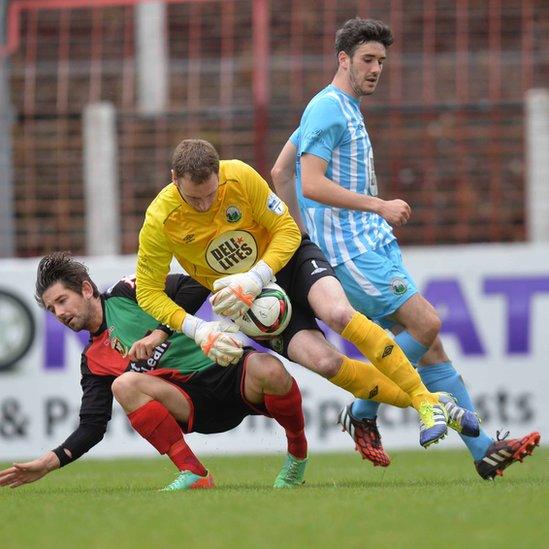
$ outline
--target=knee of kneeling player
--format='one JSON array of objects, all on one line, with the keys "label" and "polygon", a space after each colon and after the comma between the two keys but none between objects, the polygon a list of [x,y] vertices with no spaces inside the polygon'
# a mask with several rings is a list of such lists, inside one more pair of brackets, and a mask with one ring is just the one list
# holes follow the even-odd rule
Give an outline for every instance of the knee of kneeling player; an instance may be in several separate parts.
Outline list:
[{"label": "knee of kneeling player", "polygon": [[124,404],[129,399],[135,395],[138,391],[137,386],[138,376],[144,375],[134,372],[126,372],[114,380],[111,389],[115,398],[120,404]]},{"label": "knee of kneeling player", "polygon": [[283,393],[290,389],[292,381],[291,376],[285,368],[280,360],[273,356],[265,353],[257,353],[252,356],[250,362],[248,363],[246,373],[254,377],[257,382],[263,387],[277,392]]}]

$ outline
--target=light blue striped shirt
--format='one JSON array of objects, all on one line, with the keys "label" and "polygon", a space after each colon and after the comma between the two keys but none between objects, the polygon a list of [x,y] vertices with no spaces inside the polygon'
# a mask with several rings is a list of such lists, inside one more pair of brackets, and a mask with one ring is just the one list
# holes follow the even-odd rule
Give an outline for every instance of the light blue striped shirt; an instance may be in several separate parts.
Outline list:
[{"label": "light blue striped shirt", "polygon": [[312,240],[318,244],[334,267],[371,249],[386,245],[395,239],[391,226],[378,214],[334,207],[305,198],[302,193],[300,162],[301,155],[307,153],[317,156],[327,161],[326,177],[352,192],[377,196],[377,187],[372,148],[358,100],[330,84],[311,99],[304,112],[299,126],[289,139],[297,147],[296,170],[296,188],[300,211]]}]

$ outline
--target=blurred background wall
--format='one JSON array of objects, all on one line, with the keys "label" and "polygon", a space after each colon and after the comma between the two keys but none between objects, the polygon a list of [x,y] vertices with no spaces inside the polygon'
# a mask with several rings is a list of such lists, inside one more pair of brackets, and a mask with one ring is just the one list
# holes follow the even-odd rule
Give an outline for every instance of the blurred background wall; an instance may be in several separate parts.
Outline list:
[{"label": "blurred background wall", "polygon": [[[414,207],[411,222],[397,233],[403,244],[423,244],[524,241],[533,236],[529,224],[527,97],[530,90],[549,86],[549,4],[543,0],[324,0],[316,2],[301,0],[173,0],[149,3],[125,0],[0,0],[5,12],[0,60],[5,92],[0,79],[0,137],[13,153],[3,162],[2,207],[4,255],[37,256],[54,249],[67,248],[78,254],[95,253],[89,238],[89,199],[109,192],[108,185],[117,187],[98,209],[119,216],[110,232],[103,227],[105,241],[118,232],[110,252],[134,253],[145,208],[161,187],[168,183],[171,152],[180,139],[198,135],[213,142],[225,158],[237,157],[254,165],[265,177],[310,97],[330,81],[335,70],[334,31],[345,20],[358,14],[390,23],[395,36],[377,93],[363,102],[363,110],[373,143],[382,197],[402,197]],[[105,167],[95,165],[106,160],[93,147],[93,139],[104,145],[108,134],[116,151]],[[92,142],[86,149],[85,108],[104,102],[102,114],[91,115]],[[537,104],[548,103],[543,91]],[[544,114],[533,118],[543,125]]]},{"label": "blurred background wall", "polygon": [[[102,290],[134,269],[138,234],[147,204],[169,180],[171,153],[181,138],[202,137],[213,142],[225,158],[237,157],[254,165],[266,178],[277,154],[297,124],[307,101],[331,80],[336,69],[334,32],[345,20],[358,14],[389,22],[395,36],[378,90],[362,104],[374,147],[380,191],[383,198],[401,197],[413,205],[412,219],[397,232],[406,249],[407,263],[422,291],[436,307],[443,321],[443,342],[471,387],[475,403],[490,434],[503,426],[516,431],[549,430],[549,410],[546,404],[549,306],[549,2],[541,0],[319,0],[315,2],[300,0],[0,0],[0,259],[0,459],[28,457],[55,445],[73,428],[79,401],[79,355],[87,337],[64,328],[33,302],[33,289],[38,256],[59,248],[82,255]],[[288,365],[303,391],[311,450],[349,449],[349,438],[335,426],[338,411],[350,396],[303,369]],[[235,432],[192,441],[198,451],[271,451],[283,438],[271,436],[272,423],[249,420]],[[379,418],[388,447],[416,447],[414,414],[384,406]],[[116,407],[111,435],[95,455],[146,454],[152,450],[129,429],[122,411]],[[352,356],[354,351],[327,330],[331,342]]]}]

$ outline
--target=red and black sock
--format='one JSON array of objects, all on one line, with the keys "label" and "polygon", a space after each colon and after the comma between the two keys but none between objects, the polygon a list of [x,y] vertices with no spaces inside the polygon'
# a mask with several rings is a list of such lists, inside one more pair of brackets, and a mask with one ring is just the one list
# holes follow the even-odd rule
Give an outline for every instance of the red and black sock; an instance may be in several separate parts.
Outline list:
[{"label": "red and black sock", "polygon": [[188,470],[198,475],[205,476],[207,471],[186,443],[184,439],[182,430],[167,408],[157,401],[152,400],[129,414],[128,417],[134,429],[157,449],[160,454],[167,454],[179,470]]},{"label": "red and black sock", "polygon": [[288,393],[281,395],[265,394],[264,402],[268,411],[275,420],[285,429],[288,442],[288,452],[298,459],[303,459],[307,457],[307,441],[305,435],[301,393],[296,381],[292,377],[292,386]]}]

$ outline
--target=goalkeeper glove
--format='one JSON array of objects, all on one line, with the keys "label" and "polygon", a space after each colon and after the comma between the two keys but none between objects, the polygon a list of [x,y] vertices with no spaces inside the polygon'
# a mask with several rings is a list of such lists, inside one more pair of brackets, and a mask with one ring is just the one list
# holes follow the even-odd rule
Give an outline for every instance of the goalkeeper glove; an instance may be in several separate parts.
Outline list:
[{"label": "goalkeeper glove", "polygon": [[209,322],[200,319],[192,315],[187,314],[184,319],[180,330],[186,335],[191,338],[199,345],[208,358],[221,366],[227,366],[230,364],[236,364],[242,356],[243,352],[242,348],[243,344],[238,338],[233,335],[238,331],[238,327],[233,323],[226,320],[213,321]]},{"label": "goalkeeper glove", "polygon": [[251,306],[253,301],[261,292],[265,285],[274,280],[273,270],[261,259],[254,267],[247,272],[227,276],[214,281],[213,288],[216,293],[209,298],[215,313],[234,319],[241,317]]}]

